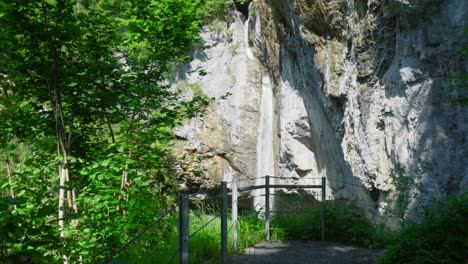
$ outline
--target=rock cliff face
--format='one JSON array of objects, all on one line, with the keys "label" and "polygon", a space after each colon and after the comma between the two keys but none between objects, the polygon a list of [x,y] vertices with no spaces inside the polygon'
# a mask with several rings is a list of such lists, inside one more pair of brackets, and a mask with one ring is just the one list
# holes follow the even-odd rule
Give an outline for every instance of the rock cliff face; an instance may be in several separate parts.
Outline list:
[{"label": "rock cliff face", "polygon": [[181,127],[176,130],[179,141],[176,147],[182,156],[193,165],[189,168],[185,168],[184,173],[186,184],[183,188],[202,193],[209,192],[219,184],[221,180],[231,181],[232,177],[248,179],[244,184],[252,184],[256,176],[257,156],[256,145],[260,120],[260,109],[262,90],[262,76],[268,75],[265,69],[253,54],[257,52],[250,39],[260,38],[259,34],[251,36],[248,34],[259,24],[253,19],[247,23],[245,17],[240,13],[233,13],[229,21],[215,21],[203,28],[201,35],[202,42],[193,50],[194,60],[188,64],[180,66],[177,70],[175,87],[186,90],[186,96],[190,97],[200,93],[214,99],[202,117],[198,117],[188,121]]},{"label": "rock cliff face", "polygon": [[260,125],[266,114],[262,111],[262,79],[269,78],[274,94],[272,113],[268,114],[274,122],[272,144],[274,175],[284,177],[280,182],[311,183],[318,177],[327,177],[331,199],[345,198],[356,201],[369,215],[377,219],[386,212],[401,217],[409,216],[431,197],[468,191],[468,144],[465,139],[468,131],[467,107],[453,102],[458,96],[466,96],[466,91],[450,89],[452,75],[468,71],[468,64],[458,49],[468,46],[463,30],[468,20],[468,2],[461,0],[255,0],[251,6],[248,19],[239,12],[230,22],[218,25],[218,30],[207,27],[202,35],[204,42],[194,53],[196,60],[180,69],[180,79],[199,84],[205,94],[222,99],[212,104],[203,119],[193,120],[178,131],[179,137],[187,139],[184,145],[186,156],[191,153],[202,159],[203,175],[215,185],[221,179],[227,180],[231,177],[254,179],[260,169],[257,160],[266,153],[258,153]]}]

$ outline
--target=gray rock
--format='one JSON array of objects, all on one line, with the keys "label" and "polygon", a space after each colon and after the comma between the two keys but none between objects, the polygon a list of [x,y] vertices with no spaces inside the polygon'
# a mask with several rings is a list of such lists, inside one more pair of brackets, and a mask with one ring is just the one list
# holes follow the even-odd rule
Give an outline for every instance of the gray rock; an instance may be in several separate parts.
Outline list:
[{"label": "gray rock", "polygon": [[[188,160],[187,153],[191,152],[202,162],[195,168],[190,169],[201,171],[200,179],[190,180],[183,187],[191,190],[217,188],[222,180],[230,180],[234,177],[241,179],[253,179],[242,183],[248,185],[252,183],[256,173],[256,145],[259,116],[258,108],[260,103],[262,67],[256,59],[252,60],[248,58],[244,37],[244,22],[241,16],[235,16],[230,24],[222,21],[215,21],[210,25],[204,27],[201,36],[201,44],[193,50],[194,61],[178,67],[174,87],[186,86],[193,87],[209,97],[215,98],[202,117],[196,117],[174,131],[180,139],[177,149],[181,156]],[[185,98],[190,99],[193,92],[189,88]],[[251,21],[251,27],[256,21]],[[186,177],[190,174],[185,171]]]},{"label": "gray rock", "polygon": [[[185,140],[184,150],[195,152],[201,157],[206,179],[252,179],[241,184],[252,184],[257,172],[257,141],[261,112],[262,76],[271,75],[274,94],[274,138],[273,142],[275,174],[286,178],[277,182],[316,183],[314,178],[327,177],[329,199],[342,198],[353,200],[377,221],[385,214],[410,217],[420,205],[427,203],[428,198],[460,193],[468,190],[468,148],[466,138],[468,131],[467,105],[454,104],[453,100],[467,92],[450,89],[452,75],[468,71],[468,65],[458,50],[468,44],[462,28],[468,21],[468,1],[458,0],[324,1],[273,1],[257,0],[256,15],[251,17],[247,26],[241,17],[237,17],[227,26],[206,26],[202,33],[202,46],[194,50],[195,61],[180,67],[178,79],[198,84],[207,96],[219,98],[209,108],[204,117],[190,121],[177,131],[177,135]],[[406,192],[393,180],[394,176],[409,179]],[[403,196],[409,201],[401,213],[396,208],[396,201]]]},{"label": "gray rock", "polygon": [[[377,219],[385,212],[394,212],[395,201],[401,192],[391,178],[399,168],[399,177],[410,177],[409,203],[403,213],[408,215],[429,198],[467,191],[467,144],[464,136],[467,132],[466,106],[454,104],[452,100],[461,94],[449,88],[451,76],[466,70],[467,65],[458,50],[467,46],[466,36],[462,34],[467,20],[467,1],[344,1],[342,6],[335,1],[313,1],[257,2],[259,12],[262,16],[263,42],[274,41],[266,47],[266,53],[276,64],[268,65],[275,74],[278,92],[280,124],[280,174],[298,176],[302,170],[298,164],[310,157],[308,172],[312,175],[327,176],[334,197],[353,199],[371,215]],[[328,25],[324,33],[312,25],[319,25],[337,12],[340,19]],[[308,120],[308,129],[303,120]]]}]

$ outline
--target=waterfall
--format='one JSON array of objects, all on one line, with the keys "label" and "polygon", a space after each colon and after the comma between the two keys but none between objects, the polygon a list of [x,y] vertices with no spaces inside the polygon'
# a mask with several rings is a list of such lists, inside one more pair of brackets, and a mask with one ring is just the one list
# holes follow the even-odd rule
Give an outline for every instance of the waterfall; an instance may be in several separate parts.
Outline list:
[{"label": "waterfall", "polygon": [[[255,185],[263,185],[265,182],[264,175],[274,176],[274,150],[273,145],[274,141],[273,138],[274,134],[273,125],[274,120],[273,115],[273,93],[270,78],[268,75],[262,76],[262,92],[260,110],[260,121],[258,129],[256,152],[257,166],[256,165],[257,171],[255,181]],[[262,212],[264,211],[265,199],[264,195],[266,190],[262,189],[257,189],[254,193],[254,206],[256,210]],[[270,208],[273,208],[273,204],[270,196]],[[271,189],[269,193],[273,193],[273,189]]]},{"label": "waterfall", "polygon": [[[246,52],[247,58],[252,61],[256,60],[255,59],[255,57],[251,47],[250,48],[249,31],[250,15],[250,11],[247,19],[244,24],[244,44]],[[252,2],[249,6],[249,12],[252,7]]]},{"label": "waterfall", "polygon": [[[274,163],[274,134],[273,125],[274,121],[273,96],[273,92],[270,77],[266,72],[262,77],[262,90],[260,106],[259,108],[260,116],[259,124],[257,133],[256,154],[256,158],[257,162],[256,167],[256,175],[254,183],[256,185],[265,185],[265,180],[264,176],[275,176]],[[250,9],[254,8],[251,2],[249,6],[249,15],[244,24],[244,46],[248,60],[253,61],[257,61],[250,44],[250,39],[249,34],[251,22],[255,23],[255,41],[261,46],[261,32],[260,21],[258,16],[251,17]],[[254,208],[261,213],[264,213],[265,199],[265,189],[258,189],[254,191],[253,204]],[[273,200],[271,195],[270,198],[270,208],[273,208]],[[270,193],[273,193],[274,189],[270,189]]]}]

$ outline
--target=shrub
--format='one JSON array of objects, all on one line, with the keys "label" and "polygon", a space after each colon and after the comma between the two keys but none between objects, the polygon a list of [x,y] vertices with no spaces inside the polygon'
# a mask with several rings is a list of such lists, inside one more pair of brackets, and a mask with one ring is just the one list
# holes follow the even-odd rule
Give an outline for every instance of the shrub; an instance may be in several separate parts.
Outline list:
[{"label": "shrub", "polygon": [[419,222],[407,222],[387,243],[385,252],[379,263],[390,263],[394,264],[403,263],[467,263],[468,251],[468,192],[458,197],[447,198],[436,201],[430,206],[424,208],[422,218]]},{"label": "shrub", "polygon": [[[364,214],[361,209],[351,205],[349,202],[337,201],[328,201],[326,207],[326,214],[325,219],[326,223],[325,232],[326,240],[336,242],[349,243],[354,245],[375,248],[382,248],[384,245],[384,239],[389,233],[385,227],[372,223]],[[279,199],[278,206],[285,208],[295,208],[295,212],[282,213],[281,209],[277,209],[280,213],[275,216],[272,221],[272,225],[284,231],[284,238],[290,240],[300,239],[303,240],[321,240],[320,217],[321,203],[304,197],[288,197],[286,202],[290,205],[284,205]],[[298,202],[303,204],[298,206]],[[292,201],[298,201],[293,203]]]}]

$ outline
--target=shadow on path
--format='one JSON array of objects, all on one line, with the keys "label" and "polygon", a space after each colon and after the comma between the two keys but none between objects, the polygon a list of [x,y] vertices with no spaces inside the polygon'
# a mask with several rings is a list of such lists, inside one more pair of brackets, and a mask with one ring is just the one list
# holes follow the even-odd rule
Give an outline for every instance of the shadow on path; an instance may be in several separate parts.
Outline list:
[{"label": "shadow on path", "polygon": [[290,241],[286,242],[265,242],[246,249],[243,255],[238,255],[233,257],[233,264],[300,264],[304,263],[323,264],[362,263],[367,264],[376,263],[378,257],[382,254],[383,250],[376,250],[360,248],[329,242],[311,241]]}]

